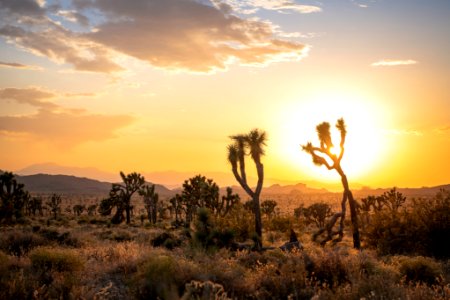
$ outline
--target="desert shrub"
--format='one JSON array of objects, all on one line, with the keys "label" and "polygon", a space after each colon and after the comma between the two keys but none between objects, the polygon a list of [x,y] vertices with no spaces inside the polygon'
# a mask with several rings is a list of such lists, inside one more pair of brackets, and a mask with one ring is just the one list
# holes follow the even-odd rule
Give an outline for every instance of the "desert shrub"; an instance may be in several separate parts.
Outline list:
[{"label": "desert shrub", "polygon": [[259,277],[258,278],[259,283],[255,295],[257,298],[276,299],[288,299],[288,297],[292,297],[295,299],[310,299],[313,295],[314,292],[311,288],[307,287],[307,274],[304,263],[303,257],[300,255],[287,255],[280,251],[271,251],[271,253],[267,253],[267,263],[258,268]]},{"label": "desert shrub", "polygon": [[36,247],[45,244],[45,240],[38,235],[30,232],[26,232],[18,230],[13,230],[6,234],[2,234],[0,238],[0,249],[11,255],[17,256],[19,257],[27,254],[31,250]]},{"label": "desert shrub", "polygon": [[36,293],[40,296],[37,298],[59,298],[68,299],[73,288],[79,281],[79,273],[83,268],[84,262],[73,250],[53,248],[47,248],[37,248],[30,252],[31,267],[38,284],[42,288],[36,289]]},{"label": "desert shrub", "polygon": [[113,230],[108,230],[104,231],[99,234],[100,239],[107,240],[115,241],[118,242],[123,242],[132,241],[133,237],[129,231],[120,229],[115,229]]},{"label": "desert shrub", "polygon": [[53,248],[43,247],[39,247],[41,248],[34,249],[29,255],[33,268],[38,272],[45,272],[53,270],[59,272],[73,272],[80,271],[83,267],[84,264],[80,257],[74,252],[72,250],[64,249]]},{"label": "desert shrub", "polygon": [[195,223],[194,244],[199,246],[205,249],[212,248],[216,248],[230,247],[234,240],[234,233],[232,229],[226,228],[221,228],[217,226],[215,220],[211,216],[209,210],[205,208],[200,208],[197,212],[197,219]]},{"label": "desert shrub", "polygon": [[171,250],[181,245],[181,240],[178,239],[173,235],[169,233],[165,232],[164,232],[154,237],[156,238],[152,239],[151,243],[153,247],[164,247],[170,250]]},{"label": "desert shrub", "polygon": [[443,274],[440,264],[431,258],[418,256],[416,257],[402,257],[400,260],[399,270],[401,275],[405,276],[407,281],[420,282],[430,284],[436,283]]},{"label": "desert shrub", "polygon": [[368,245],[376,248],[380,254],[412,254],[428,256],[433,256],[437,258],[450,258],[450,217],[450,191],[442,191],[434,197],[430,199],[423,199],[413,200],[409,206],[408,210],[399,211],[394,214],[388,210],[377,211],[372,217],[370,225],[367,230],[367,237],[366,241]]},{"label": "desert shrub", "polygon": [[216,217],[215,222],[216,228],[221,228],[226,229],[234,234],[234,239],[241,242],[250,239],[255,230],[254,219],[253,214],[245,209],[244,209],[243,205],[239,203],[234,206],[225,217],[217,218]]},{"label": "desert shrub", "polygon": [[198,272],[200,270],[193,270],[194,266],[184,261],[176,260],[171,256],[163,254],[157,254],[148,258],[148,259],[138,266],[137,272],[132,280],[132,284],[135,296],[139,299],[174,299],[183,293],[185,283],[195,279],[194,273]]},{"label": "desert shrub", "polygon": [[73,236],[70,232],[66,232],[60,233],[58,230],[50,228],[46,228],[39,231],[38,230],[39,234],[49,242],[54,242],[60,245],[72,247],[79,247],[83,244],[82,243],[79,239]]},{"label": "desert shrub", "polygon": [[293,220],[291,217],[279,216],[274,216],[266,225],[266,229],[268,230],[284,232],[288,232],[292,228]]},{"label": "desert shrub", "polygon": [[312,257],[312,263],[308,269],[309,273],[308,275],[310,279],[323,285],[324,284],[330,287],[333,287],[349,282],[349,276],[344,257],[337,252],[329,250],[331,251],[325,251]]}]

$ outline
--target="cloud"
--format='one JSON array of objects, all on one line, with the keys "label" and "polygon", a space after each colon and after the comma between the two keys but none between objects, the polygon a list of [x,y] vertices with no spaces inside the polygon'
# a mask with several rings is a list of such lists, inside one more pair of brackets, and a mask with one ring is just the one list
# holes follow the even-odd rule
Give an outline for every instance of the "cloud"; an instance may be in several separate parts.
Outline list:
[{"label": "cloud", "polygon": [[376,67],[383,67],[396,66],[413,65],[419,63],[416,61],[411,59],[405,60],[389,60],[383,59],[385,60],[382,60],[372,63],[371,66]]},{"label": "cloud", "polygon": [[[34,54],[47,57],[55,62],[72,64],[76,70],[85,71],[111,73],[125,69],[114,61],[114,56],[121,55],[130,56],[160,68],[201,72],[209,72],[219,69],[226,69],[229,64],[234,63],[258,65],[281,61],[296,61],[304,57],[308,48],[304,45],[297,42],[281,40],[275,25],[261,20],[241,18],[233,14],[235,8],[225,2],[217,2],[186,0],[135,0],[131,2],[120,0],[72,0],[73,6],[62,9],[58,6],[40,6],[30,0],[7,0],[7,5],[0,6],[0,35],[10,42]],[[317,11],[321,9],[299,5],[292,1],[243,1],[248,5],[271,10],[305,12]],[[58,22],[58,17],[87,26],[86,30],[78,32]],[[15,1],[29,5],[12,5]],[[96,15],[90,19],[85,17]]]},{"label": "cloud", "polygon": [[294,1],[290,0],[224,0],[222,1],[218,0],[212,1],[217,5],[221,3],[225,3],[230,6],[234,10],[243,14],[252,14],[258,11],[259,9],[270,10],[286,13],[287,12],[292,12],[304,14],[314,13],[322,11],[321,7],[310,5],[303,5],[299,4]]},{"label": "cloud", "polygon": [[441,134],[450,134],[450,125],[446,126],[443,126],[439,128],[436,129],[437,132]]},{"label": "cloud", "polygon": [[76,109],[66,108],[45,100],[56,98],[57,94],[47,91],[34,88],[21,89],[15,88],[0,89],[0,99],[14,100],[20,103],[28,104],[38,108],[37,112],[29,115],[9,116],[0,116],[0,135],[8,137],[20,136],[21,138],[28,137],[41,140],[64,147],[71,147],[75,145],[89,141],[100,141],[116,137],[115,132],[119,129],[128,126],[134,121],[133,117],[126,115],[110,115],[92,114],[83,109]]},{"label": "cloud", "polygon": [[68,112],[62,112],[58,113],[44,110],[40,110],[38,113],[24,116],[0,116],[0,131],[19,133],[27,133],[37,138],[46,140],[61,146],[70,146],[89,141],[101,141],[115,137],[114,131],[128,125],[133,121],[133,117],[122,115],[116,116],[112,116],[92,114],[76,114]]},{"label": "cloud", "polygon": [[84,26],[88,26],[89,24],[89,19],[85,16],[74,10],[60,10],[55,14],[62,17],[69,22],[78,23]]},{"label": "cloud", "polygon": [[240,18],[213,7],[193,1],[168,0],[134,1],[132,5],[127,5],[121,0],[105,1],[95,1],[95,7],[106,13],[108,21],[98,26],[96,31],[86,35],[94,41],[117,51],[150,63],[154,66],[171,69],[185,69],[190,71],[207,72],[217,69],[224,69],[232,61],[248,64],[258,64],[289,59],[296,60],[302,58],[307,47],[298,43],[284,41],[274,38],[274,29],[270,23],[256,20],[249,20]]},{"label": "cloud", "polygon": [[26,65],[20,63],[12,62],[6,62],[0,61],[0,69],[1,67],[6,68],[14,68],[28,70],[43,70],[43,68],[38,66]]},{"label": "cloud", "polygon": [[85,71],[109,73],[123,69],[109,58],[108,51],[102,47],[80,37],[76,34],[69,31],[54,23],[48,23],[42,30],[24,29],[22,27],[11,25],[6,25],[0,28],[0,35],[5,37],[9,41],[34,54],[41,56],[45,56],[54,61],[61,63],[69,63],[73,65],[76,70]]},{"label": "cloud", "polygon": [[42,100],[54,98],[56,96],[54,93],[47,91],[43,91],[36,88],[28,88],[24,89],[14,88],[4,88],[0,90],[0,99],[13,100],[17,101],[19,103],[32,105],[32,106],[44,109],[55,109],[59,107],[52,102],[44,101]]},{"label": "cloud", "polygon": [[424,134],[423,132],[418,130],[404,129],[393,129],[388,131],[389,134],[398,135],[415,136],[420,137],[418,136],[423,136]]}]

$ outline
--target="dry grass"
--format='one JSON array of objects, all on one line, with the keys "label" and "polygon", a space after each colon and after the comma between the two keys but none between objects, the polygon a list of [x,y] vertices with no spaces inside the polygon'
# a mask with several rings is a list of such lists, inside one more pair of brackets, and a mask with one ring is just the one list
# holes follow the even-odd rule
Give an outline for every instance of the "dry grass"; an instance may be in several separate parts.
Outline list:
[{"label": "dry grass", "polygon": [[[352,242],[348,233],[343,242],[335,246],[320,247],[310,241],[310,232],[316,228],[305,227],[292,219],[285,220],[295,228],[304,247],[303,251],[288,254],[278,249],[263,252],[233,251],[225,249],[204,249],[193,244],[182,230],[171,230],[170,234],[181,241],[181,245],[171,250],[151,246],[151,240],[167,230],[161,229],[168,225],[153,227],[133,225],[112,226],[105,220],[97,216],[87,217],[81,225],[74,216],[66,216],[64,220],[47,222],[46,217],[36,217],[27,225],[0,229],[0,299],[46,299],[50,298],[77,299],[178,299],[182,297],[204,299],[309,299],[450,299],[449,277],[450,262],[417,257],[395,256],[378,257],[374,250],[355,251],[352,247]],[[281,231],[284,221],[280,219],[280,224],[268,226],[263,238],[267,246],[278,247],[289,238],[286,232]],[[413,275],[422,270],[429,270],[425,278]]]}]

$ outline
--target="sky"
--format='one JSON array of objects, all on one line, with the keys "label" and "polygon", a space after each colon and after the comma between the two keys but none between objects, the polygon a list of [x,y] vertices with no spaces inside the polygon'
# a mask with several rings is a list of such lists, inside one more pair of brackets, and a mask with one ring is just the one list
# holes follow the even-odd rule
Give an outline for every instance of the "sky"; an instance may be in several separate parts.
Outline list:
[{"label": "sky", "polygon": [[[230,135],[246,133],[255,128],[266,131],[268,138],[264,159],[265,177],[288,182],[322,181],[339,183],[339,176],[323,167],[317,167],[300,147],[310,141],[317,144],[315,126],[325,120],[334,126],[338,118],[345,118],[348,133],[342,166],[350,181],[374,187],[420,187],[450,183],[450,4],[447,0],[344,0],[314,1],[270,0],[0,0],[0,169],[16,171],[34,164],[51,163],[66,166],[97,169],[116,174],[120,171],[154,172],[231,173],[226,154]],[[254,175],[253,165],[248,162],[249,173]]]}]

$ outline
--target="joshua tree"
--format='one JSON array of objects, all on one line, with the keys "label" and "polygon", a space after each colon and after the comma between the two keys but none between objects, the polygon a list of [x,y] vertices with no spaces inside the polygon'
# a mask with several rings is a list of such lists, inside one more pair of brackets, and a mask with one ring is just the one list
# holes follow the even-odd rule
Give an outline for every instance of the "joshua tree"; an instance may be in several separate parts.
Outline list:
[{"label": "joshua tree", "polygon": [[262,213],[266,215],[270,219],[275,212],[275,209],[277,205],[277,202],[273,200],[266,200],[261,203],[261,209]]},{"label": "joshua tree", "polygon": [[42,208],[43,210],[42,206],[43,202],[42,197],[38,196],[34,197],[32,197],[28,202],[26,208],[27,206],[27,211],[30,216],[31,214],[34,216],[35,216],[37,211],[41,216],[43,215]]},{"label": "joshua tree", "polygon": [[220,209],[218,210],[220,215],[223,216],[227,215],[234,205],[235,205],[240,202],[240,198],[238,194],[233,194],[232,188],[227,186],[226,191],[226,195],[222,195],[222,200],[219,207]]},{"label": "joshua tree", "polygon": [[157,219],[158,203],[159,197],[158,193],[155,192],[155,185],[153,184],[151,185],[145,185],[139,190],[139,194],[144,197],[144,202],[145,208],[147,212],[148,220],[154,224],[156,224]]},{"label": "joshua tree", "polygon": [[[251,198],[253,203],[253,211],[255,218],[255,230],[259,240],[258,241],[256,247],[258,248],[262,248],[262,226],[260,206],[260,200],[259,200],[263,184],[264,176],[264,168],[260,157],[264,155],[264,150],[263,148],[266,144],[267,137],[265,132],[255,129],[246,135],[235,135],[230,137],[234,142],[228,146],[228,160],[232,167],[232,171],[234,176],[240,185]],[[245,166],[245,156],[250,155],[255,164],[257,172],[258,181],[255,190],[251,189],[247,181]]]},{"label": "joshua tree", "polygon": [[48,207],[50,212],[53,213],[54,219],[58,218],[57,217],[57,214],[60,213],[61,209],[61,204],[62,200],[60,195],[54,194],[50,197],[50,198],[46,203],[46,204]]},{"label": "joshua tree", "polygon": [[90,216],[94,215],[97,209],[97,204],[91,204],[93,205],[89,205],[87,209],[88,213],[89,217]]},{"label": "joshua tree", "polygon": [[17,182],[15,178],[13,173],[6,172],[1,174],[0,175],[0,220],[5,219],[8,223],[12,218],[13,216],[17,218],[21,217],[23,209],[30,197],[27,191],[24,190],[24,185]]},{"label": "joshua tree", "polygon": [[73,206],[73,210],[74,214],[77,214],[75,215],[80,216],[86,208],[85,205],[79,204],[77,204]]},{"label": "joshua tree", "polygon": [[309,223],[315,223],[319,228],[323,228],[325,225],[326,219],[332,215],[331,208],[329,204],[325,203],[314,203],[307,207],[308,208],[303,208],[303,212],[302,212],[308,224]]},{"label": "joshua tree", "polygon": [[124,218],[124,210],[126,213],[126,221],[128,225],[131,220],[131,216],[133,207],[131,204],[131,198],[135,192],[141,189],[145,182],[144,177],[138,173],[134,172],[127,175],[126,176],[123,172],[119,172],[123,182],[123,184],[113,183],[109,194],[109,198],[103,199],[100,204],[99,211],[102,215],[107,215],[111,214],[112,208],[116,206],[116,212],[112,219],[112,223],[117,224],[123,222]]},{"label": "joshua tree", "polygon": [[[336,126],[340,133],[340,149],[339,154],[333,154],[333,145],[330,130],[330,124],[327,122],[323,122],[316,127],[320,143],[320,147],[314,147],[310,141],[306,145],[302,146],[303,150],[311,155],[314,163],[320,166],[324,165],[329,170],[335,170],[340,175],[342,184],[344,189],[342,202],[341,203],[342,210],[334,215],[326,226],[317,232],[314,236],[315,239],[326,230],[328,234],[322,244],[324,244],[328,241],[332,240],[334,235],[339,235],[335,242],[341,241],[343,237],[344,223],[346,211],[346,202],[349,202],[352,226],[353,234],[353,242],[354,248],[359,249],[360,247],[360,239],[356,206],[356,202],[349,187],[347,178],[341,166],[341,161],[344,154],[344,146],[347,132],[344,121],[342,118],[337,121]],[[333,227],[340,217],[340,223],[338,231],[333,232]]]}]

